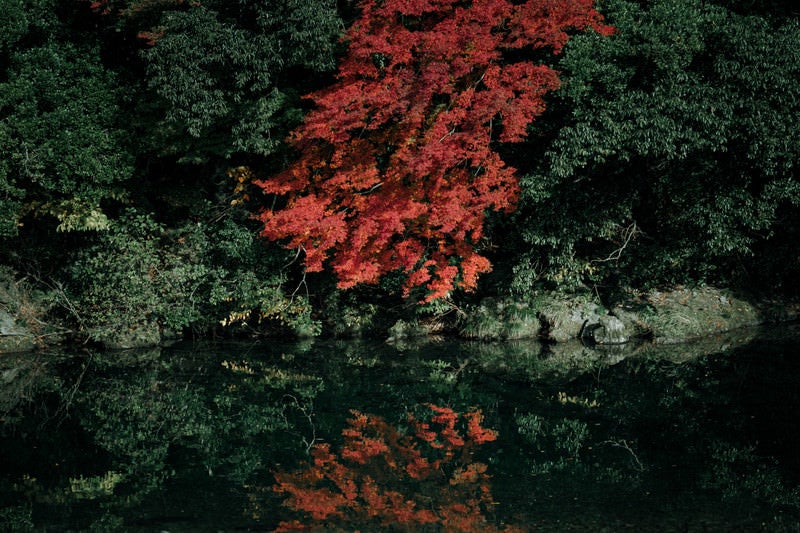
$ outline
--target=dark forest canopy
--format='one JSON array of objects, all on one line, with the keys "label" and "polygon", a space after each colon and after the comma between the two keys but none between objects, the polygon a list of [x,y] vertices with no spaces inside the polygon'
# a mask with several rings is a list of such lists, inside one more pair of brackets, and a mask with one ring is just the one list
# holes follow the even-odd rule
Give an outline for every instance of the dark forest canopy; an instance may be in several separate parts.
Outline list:
[{"label": "dark forest canopy", "polygon": [[[559,76],[534,113],[524,106],[497,107],[487,148],[498,155],[494,169],[515,169],[513,186],[481,192],[518,189],[518,196],[470,205],[480,219],[467,232],[440,221],[432,233],[424,213],[403,220],[404,233],[418,236],[411,269],[397,262],[338,290],[330,262],[322,257],[320,273],[305,273],[303,248],[289,250],[260,236],[263,226],[252,214],[285,207],[285,173],[304,159],[302,143],[286,141],[318,108],[308,94],[329,94],[344,80],[339,64],[354,67],[349,46],[358,35],[364,76],[401,71],[406,84],[425,68],[378,48],[403,32],[417,35],[474,5],[468,2],[407,2],[393,34],[377,35],[392,25],[365,25],[363,16],[378,8],[391,11],[394,1],[288,0],[284,2],[207,0],[0,0],[0,213],[0,271],[37,288],[42,321],[54,321],[97,341],[122,328],[207,332],[219,326],[266,324],[304,334],[318,333],[322,319],[357,303],[412,304],[431,294],[408,280],[434,264],[454,275],[433,304],[508,295],[523,299],[536,290],[571,290],[587,286],[605,294],[618,288],[707,283],[770,291],[796,292],[800,261],[797,250],[800,197],[800,11],[794,2],[773,0],[649,0],[488,2],[496,11],[534,9],[541,24],[503,44],[486,65],[553,71]],[[469,69],[475,35],[455,35],[451,43],[462,42],[466,68],[455,92],[429,91],[419,132],[433,135],[436,117],[450,112],[453,134],[467,130],[467,97],[485,97],[490,80]],[[374,162],[383,174],[400,147],[397,129],[373,111],[364,117]],[[551,41],[559,14],[595,7],[615,33],[572,23],[568,41]],[[440,176],[453,180],[484,175],[485,169],[477,159]],[[339,141],[356,142],[352,127],[329,115],[325,128],[347,133]],[[448,199],[427,197],[419,202],[452,201],[453,213],[465,206],[464,194]],[[319,159],[317,169],[343,162]],[[530,122],[524,135],[506,134]],[[356,209],[338,199],[336,209]],[[469,258],[470,270],[456,268]],[[513,14],[502,27],[513,28]]]}]

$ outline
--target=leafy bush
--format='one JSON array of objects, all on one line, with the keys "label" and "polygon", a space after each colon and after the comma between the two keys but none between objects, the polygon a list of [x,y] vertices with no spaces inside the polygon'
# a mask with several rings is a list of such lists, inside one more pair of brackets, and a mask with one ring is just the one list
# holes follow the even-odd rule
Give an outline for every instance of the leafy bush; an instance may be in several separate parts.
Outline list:
[{"label": "leafy bush", "polygon": [[0,10],[11,15],[14,24],[0,23],[3,36],[0,40],[0,206],[0,238],[14,237],[25,215],[56,217],[59,229],[64,231],[106,228],[108,221],[101,205],[102,201],[116,198],[121,194],[118,188],[133,173],[133,154],[120,110],[123,95],[117,74],[102,65],[101,50],[96,38],[86,36],[78,30],[66,32],[59,18],[59,2],[49,0],[21,3],[8,0],[0,2]]},{"label": "leafy bush", "polygon": [[541,283],[570,287],[587,282],[629,283],[640,286],[698,281],[739,282],[756,278],[759,270],[744,265],[781,261],[796,274],[799,266],[790,242],[800,203],[797,169],[800,158],[800,87],[796,82],[800,73],[800,24],[795,20],[742,16],[703,1],[661,0],[646,3],[612,0],[603,3],[604,13],[618,32],[609,38],[590,33],[575,36],[567,46],[559,66],[565,81],[552,108],[558,110],[537,125],[536,136],[549,141],[544,152],[532,149],[531,171],[522,180],[522,205],[514,227],[522,228],[522,259],[517,261],[515,287],[521,291]]},{"label": "leafy bush", "polygon": [[215,158],[229,158],[235,154],[270,155],[280,147],[286,131],[300,119],[298,89],[317,73],[333,70],[335,43],[343,28],[332,0],[290,0],[277,3],[245,0],[233,4],[225,0],[150,5],[147,12],[137,8],[138,1],[117,1],[122,24],[147,44],[141,54],[145,67],[147,92],[140,108],[147,143],[155,152],[177,156],[183,162],[202,162]]},{"label": "leafy bush", "polygon": [[108,231],[97,235],[95,244],[79,252],[70,273],[72,281],[70,289],[82,325],[93,340],[106,341],[118,337],[120,332],[156,325],[164,329],[178,331],[191,326],[204,331],[220,323],[225,326],[256,326],[264,320],[272,320],[299,334],[318,333],[318,326],[310,319],[310,309],[303,298],[284,296],[279,265],[285,258],[285,252],[269,252],[247,227],[228,219],[214,223],[194,222],[169,231],[150,216],[129,209]]}]

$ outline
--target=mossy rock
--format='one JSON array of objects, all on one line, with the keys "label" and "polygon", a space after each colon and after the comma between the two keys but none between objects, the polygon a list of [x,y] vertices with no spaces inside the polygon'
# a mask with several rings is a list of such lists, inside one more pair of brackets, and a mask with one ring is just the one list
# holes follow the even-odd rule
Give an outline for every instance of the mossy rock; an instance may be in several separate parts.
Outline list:
[{"label": "mossy rock", "polygon": [[17,324],[15,318],[11,314],[4,310],[5,309],[0,308],[0,336],[7,336],[18,335],[22,332],[20,328]]},{"label": "mossy rock", "polygon": [[0,271],[0,353],[28,352],[36,348],[35,337],[20,318],[16,311],[24,299],[29,299],[19,289],[10,270],[3,268]]},{"label": "mossy rock", "polygon": [[25,328],[21,326],[14,316],[0,307],[0,353],[8,353],[32,351],[36,349],[35,336]]},{"label": "mossy rock", "polygon": [[593,295],[586,293],[567,295],[553,293],[536,297],[532,305],[536,310],[543,329],[542,333],[549,339],[558,342],[563,342],[581,337],[586,327],[590,325],[599,324],[601,318],[608,313]]},{"label": "mossy rock", "polygon": [[112,332],[105,332],[102,336],[97,339],[106,349],[112,350],[116,350],[154,347],[159,345],[162,339],[160,329],[158,324],[154,322],[149,322],[142,324],[135,324],[123,329]]},{"label": "mossy rock", "polygon": [[598,322],[591,324],[587,324],[583,329],[581,336],[583,340],[587,340],[598,345],[616,345],[625,344],[630,340],[629,331],[624,322],[617,317],[610,315],[604,315],[599,317]]},{"label": "mossy rock", "polygon": [[394,342],[411,339],[425,337],[439,332],[439,325],[434,323],[416,320],[407,320],[398,319],[388,330],[388,335],[387,342]]},{"label": "mossy rock", "polygon": [[42,290],[24,278],[20,278],[15,271],[0,264],[0,353],[22,352],[35,350],[45,344],[53,344],[63,341],[65,336],[62,332],[67,328],[59,327],[57,323],[50,323],[50,312],[54,305],[52,294]]},{"label": "mossy rock", "polygon": [[467,339],[484,340],[514,340],[538,338],[541,334],[541,323],[537,311],[527,303],[502,301],[491,299],[485,299],[480,305],[468,312],[459,330],[459,335]]},{"label": "mossy rock", "polygon": [[621,320],[636,336],[651,338],[654,343],[674,343],[755,325],[762,322],[758,307],[725,291],[713,288],[705,287],[696,289],[680,288],[669,291],[652,291],[644,295],[630,298],[615,308],[611,313]]},{"label": "mossy rock", "polygon": [[35,350],[37,346],[33,339],[29,337],[18,335],[11,335],[9,336],[0,336],[0,354],[14,353],[21,352],[26,352]]}]

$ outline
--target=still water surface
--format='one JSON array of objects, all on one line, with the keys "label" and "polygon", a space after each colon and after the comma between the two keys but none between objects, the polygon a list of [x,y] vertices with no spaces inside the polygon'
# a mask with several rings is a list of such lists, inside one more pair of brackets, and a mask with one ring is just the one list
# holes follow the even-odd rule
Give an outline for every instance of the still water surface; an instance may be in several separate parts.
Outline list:
[{"label": "still water surface", "polygon": [[[273,531],[281,522],[324,526],[274,490],[277,472],[308,472],[309,452],[322,445],[338,454],[355,411],[380,417],[397,435],[413,433],[408,413],[419,415],[431,404],[451,409],[453,413],[482,412],[482,426],[497,431],[497,437],[462,455],[463,463],[485,465],[492,504],[482,506],[476,530],[514,526],[524,531],[800,531],[800,359],[797,347],[800,331],[785,329],[742,333],[737,339],[717,338],[700,345],[643,347],[633,352],[523,343],[482,344],[444,340],[392,345],[363,341],[254,342],[210,346],[186,344],[151,351],[7,356],[0,359],[0,529],[15,531]],[[356,472],[360,464],[342,460],[351,479],[384,481],[416,502],[417,509],[459,508],[447,498],[461,497],[453,477],[468,470],[442,465],[441,487],[435,489],[402,475],[402,469],[384,460],[385,471]],[[448,531],[443,519],[424,526],[389,526],[384,513],[349,524],[347,511],[327,524],[345,531]]]}]

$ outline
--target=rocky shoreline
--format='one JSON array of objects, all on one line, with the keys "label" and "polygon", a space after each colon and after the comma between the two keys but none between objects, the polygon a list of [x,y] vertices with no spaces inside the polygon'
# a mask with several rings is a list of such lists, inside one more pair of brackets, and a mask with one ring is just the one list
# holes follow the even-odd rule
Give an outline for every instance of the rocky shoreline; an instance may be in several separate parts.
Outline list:
[{"label": "rocky shoreline", "polygon": [[[535,294],[525,302],[489,298],[444,317],[389,319],[382,328],[359,312],[359,325],[346,331],[347,336],[383,336],[389,342],[397,342],[419,337],[444,334],[475,341],[508,341],[531,339],[558,345],[578,342],[585,347],[601,347],[644,344],[655,345],[681,343],[764,324],[792,322],[800,319],[800,303],[742,295],[734,291],[704,286],[695,288],[681,287],[643,293],[629,291],[612,304],[603,304],[598,296],[588,291],[572,294],[553,293]],[[30,286],[10,276],[0,276],[0,336],[0,354],[33,351],[42,347],[73,342],[81,336],[48,318],[48,312],[58,304],[32,290]],[[176,341],[181,336],[152,324],[132,324],[117,331],[115,337],[99,341],[100,348],[110,350],[153,347]],[[365,331],[367,323],[372,331]]]},{"label": "rocky shoreline", "polygon": [[[639,293],[631,292],[612,306],[607,307],[593,294],[554,294],[537,295],[528,302],[486,299],[479,305],[465,313],[457,327],[456,335],[469,339],[488,341],[500,341],[536,338],[546,342],[565,343],[577,340],[589,345],[622,345],[632,343],[670,344],[686,342],[723,333],[765,324],[791,322],[800,319],[800,304],[777,299],[751,298],[737,295],[734,291],[709,287],[693,288],[679,287],[668,290]],[[405,335],[395,333],[391,338],[409,336],[413,333],[426,334],[425,324],[420,324],[418,328],[404,327]]]}]

